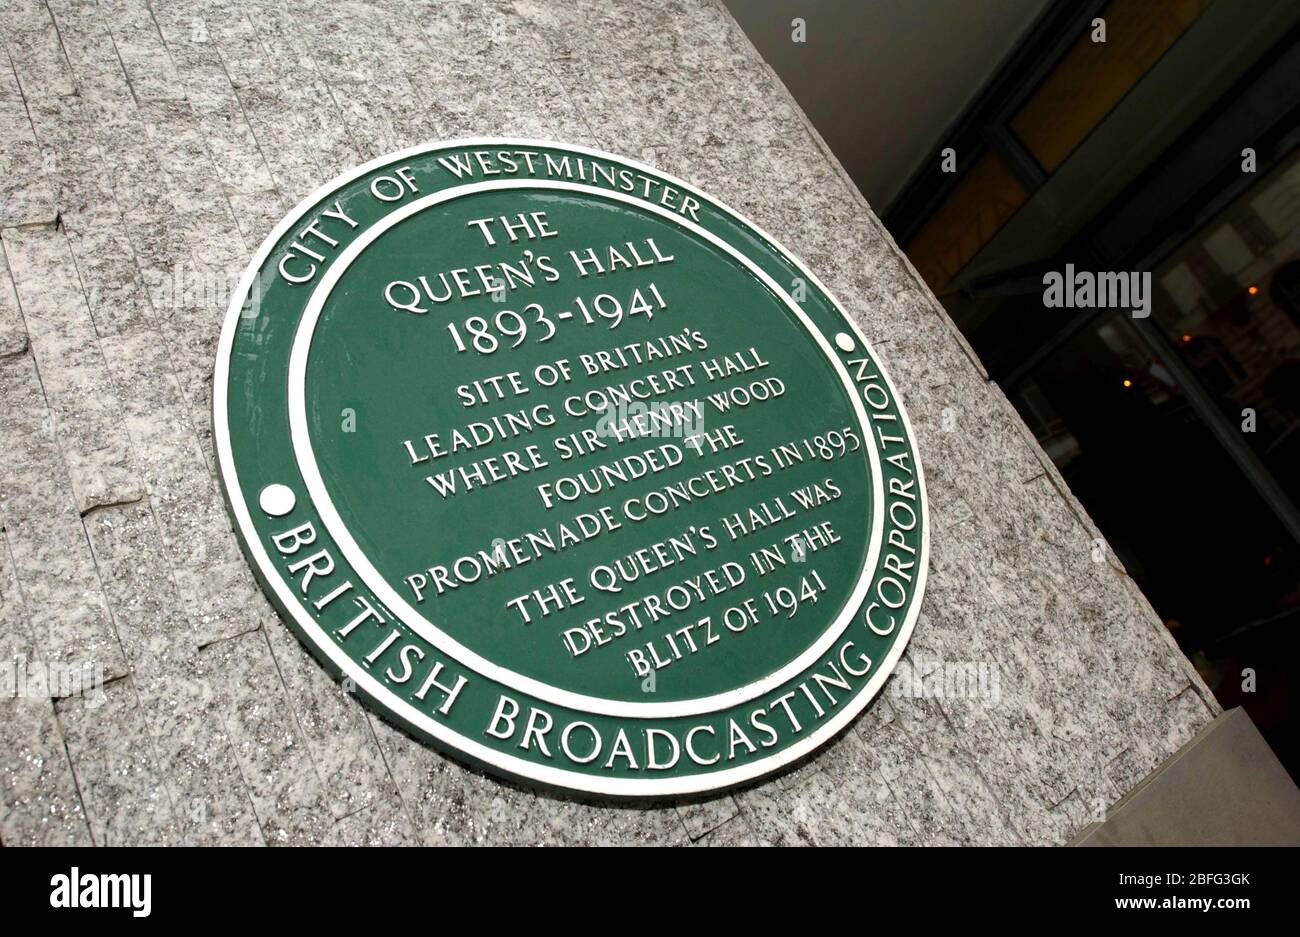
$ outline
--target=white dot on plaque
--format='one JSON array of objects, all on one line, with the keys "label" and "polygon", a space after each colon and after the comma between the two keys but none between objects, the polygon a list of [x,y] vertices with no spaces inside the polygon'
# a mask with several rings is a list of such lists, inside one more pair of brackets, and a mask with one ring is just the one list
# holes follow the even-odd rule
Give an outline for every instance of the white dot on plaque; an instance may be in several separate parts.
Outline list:
[{"label": "white dot on plaque", "polygon": [[286,515],[292,511],[296,503],[296,496],[290,488],[282,484],[272,484],[263,488],[259,496],[259,505],[266,514],[277,517]]},{"label": "white dot on plaque", "polygon": [[846,352],[854,351],[855,345],[854,341],[850,335],[841,331],[835,337],[835,342],[841,351]]}]

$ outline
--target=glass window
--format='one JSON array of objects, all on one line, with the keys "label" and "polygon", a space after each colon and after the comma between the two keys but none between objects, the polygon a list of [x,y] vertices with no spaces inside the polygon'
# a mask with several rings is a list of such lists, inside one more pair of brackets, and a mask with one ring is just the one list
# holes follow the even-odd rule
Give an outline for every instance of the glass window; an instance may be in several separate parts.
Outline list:
[{"label": "glass window", "polygon": [[1100,15],[1106,22],[1106,42],[1093,42],[1091,28],[1080,38],[1013,117],[1011,128],[1047,173],[1053,173],[1083,139],[1207,7],[1210,0],[1115,0],[1104,7]]},{"label": "glass window", "polygon": [[[1013,402],[1161,617],[1225,706],[1244,704],[1284,760],[1290,757],[1291,736],[1268,731],[1288,718],[1287,686],[1295,686],[1295,612],[1300,609],[1300,550],[1193,410],[1182,392],[1122,312],[1100,315],[1048,358],[1011,395]],[[1259,674],[1254,692],[1241,692],[1247,667]]]},{"label": "glass window", "polygon": [[1190,238],[1154,272],[1154,319],[1177,347],[1233,425],[1241,425],[1243,436],[1295,501],[1300,501],[1300,157],[1298,153],[1248,190]]},{"label": "glass window", "polygon": [[998,157],[991,152],[983,155],[969,168],[941,204],[906,246],[907,254],[932,290],[939,295],[955,275],[1002,226],[1026,198],[1025,190]]}]

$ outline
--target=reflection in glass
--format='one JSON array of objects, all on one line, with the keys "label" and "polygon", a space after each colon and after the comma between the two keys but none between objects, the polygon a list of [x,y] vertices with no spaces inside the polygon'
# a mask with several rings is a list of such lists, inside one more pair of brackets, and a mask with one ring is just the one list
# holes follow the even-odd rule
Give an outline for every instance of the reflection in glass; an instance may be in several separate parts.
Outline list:
[{"label": "reflection in glass", "polygon": [[[1040,364],[1010,397],[1131,574],[1224,706],[1244,704],[1285,762],[1289,763],[1290,734],[1270,732],[1289,718],[1288,679],[1280,679],[1281,671],[1294,670],[1297,614],[1300,610],[1300,550],[1195,412],[1169,371],[1156,359],[1124,313],[1110,312],[1098,317]],[[1247,692],[1245,671],[1270,675]],[[1229,374],[1239,365],[1224,361]]]},{"label": "reflection in glass", "polygon": [[1192,236],[1155,271],[1155,320],[1181,352],[1233,425],[1241,425],[1244,437],[1291,495],[1300,501],[1300,266],[1300,157],[1291,159],[1253,187]]}]

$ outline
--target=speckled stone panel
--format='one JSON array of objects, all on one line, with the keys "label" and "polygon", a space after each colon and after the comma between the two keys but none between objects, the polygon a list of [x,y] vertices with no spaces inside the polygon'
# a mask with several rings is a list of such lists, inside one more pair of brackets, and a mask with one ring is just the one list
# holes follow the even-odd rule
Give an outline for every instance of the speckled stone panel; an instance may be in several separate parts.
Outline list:
[{"label": "speckled stone panel", "polygon": [[[278,3],[254,0],[9,0],[0,15],[0,401],[0,664],[100,666],[106,684],[88,695],[51,685],[17,687],[13,665],[0,676],[0,843],[651,844],[671,845],[1065,843],[1209,721],[1220,709],[1011,407],[786,92],[717,0],[477,0]],[[431,140],[486,135],[547,137],[622,153],[703,186],[776,235],[826,282],[878,348],[911,415],[927,473],[934,554],[923,612],[906,656],[877,701],[832,743],[779,776],[738,791],[677,803],[602,806],[484,777],[416,742],[366,711],[307,655],[260,594],[232,535],[214,472],[210,411],[213,357],[229,291],[255,248],[284,212],[325,181],[372,157]],[[943,667],[979,665],[997,680],[976,698],[949,692]]]}]

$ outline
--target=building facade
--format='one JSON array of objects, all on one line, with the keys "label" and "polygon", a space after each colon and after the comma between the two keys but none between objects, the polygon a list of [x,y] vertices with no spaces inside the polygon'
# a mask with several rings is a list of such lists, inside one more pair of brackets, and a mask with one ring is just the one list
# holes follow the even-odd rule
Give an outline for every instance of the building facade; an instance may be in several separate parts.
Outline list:
[{"label": "building facade", "polygon": [[[15,689],[0,700],[0,839],[4,844],[265,843],[1043,844],[1069,842],[1212,720],[1220,708],[1016,412],[803,115],[720,2],[674,2],[313,3],[294,11],[272,3],[17,1],[0,15],[10,66],[0,78],[4,199],[0,212],[1,520],[0,649]],[[223,313],[240,272],[279,218],[322,183],[370,159],[433,139],[530,136],[597,148],[649,163],[719,197],[780,238],[838,297],[886,362],[917,433],[930,498],[932,558],[922,613],[903,661],[882,694],[834,741],[788,772],[722,795],[666,803],[606,803],[543,792],[481,774],[409,738],[368,711],[314,663],[263,597],[235,541],[214,469],[211,375]]]}]

